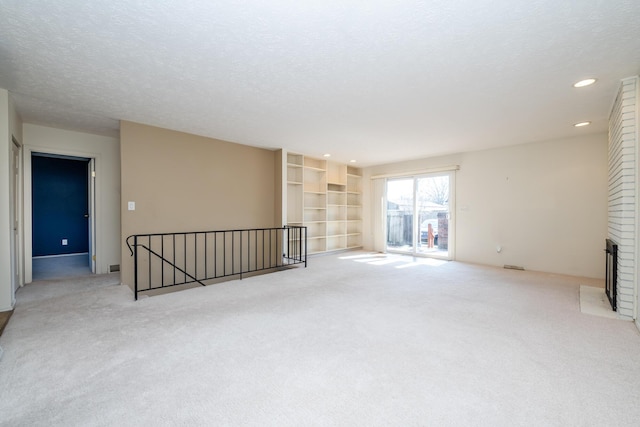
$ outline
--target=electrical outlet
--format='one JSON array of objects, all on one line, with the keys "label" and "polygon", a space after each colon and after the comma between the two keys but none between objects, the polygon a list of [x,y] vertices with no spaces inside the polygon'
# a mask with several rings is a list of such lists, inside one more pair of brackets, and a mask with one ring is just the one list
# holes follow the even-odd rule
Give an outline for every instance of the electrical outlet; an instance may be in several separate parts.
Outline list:
[{"label": "electrical outlet", "polygon": [[68,239],[62,239],[62,245],[64,246],[68,245]]}]

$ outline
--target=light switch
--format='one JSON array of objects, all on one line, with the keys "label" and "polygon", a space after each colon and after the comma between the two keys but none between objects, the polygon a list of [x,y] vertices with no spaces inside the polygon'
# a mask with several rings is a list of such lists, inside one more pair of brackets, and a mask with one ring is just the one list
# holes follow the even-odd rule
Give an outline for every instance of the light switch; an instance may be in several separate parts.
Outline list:
[{"label": "light switch", "polygon": [[64,246],[68,245],[68,239],[62,239],[62,245]]},{"label": "light switch", "polygon": [[128,204],[128,210],[130,211],[134,211],[135,209],[135,202],[133,201],[129,201]]}]

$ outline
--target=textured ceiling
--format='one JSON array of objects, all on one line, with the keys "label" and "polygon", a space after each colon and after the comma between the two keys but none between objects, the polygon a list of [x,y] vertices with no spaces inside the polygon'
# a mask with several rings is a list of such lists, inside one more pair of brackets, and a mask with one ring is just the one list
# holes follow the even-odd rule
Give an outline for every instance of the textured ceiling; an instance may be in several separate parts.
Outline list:
[{"label": "textured ceiling", "polygon": [[[329,152],[335,160],[355,160],[364,165],[606,131],[608,114],[620,79],[640,73],[640,0],[467,0],[425,1],[357,0],[289,1],[170,0],[52,1],[4,0],[0,2],[0,87],[10,90],[24,122],[115,135],[122,119],[268,148],[284,148],[314,156]],[[573,89],[574,81],[593,76],[599,78],[595,86]],[[571,124],[587,119],[593,125],[577,129]]]}]

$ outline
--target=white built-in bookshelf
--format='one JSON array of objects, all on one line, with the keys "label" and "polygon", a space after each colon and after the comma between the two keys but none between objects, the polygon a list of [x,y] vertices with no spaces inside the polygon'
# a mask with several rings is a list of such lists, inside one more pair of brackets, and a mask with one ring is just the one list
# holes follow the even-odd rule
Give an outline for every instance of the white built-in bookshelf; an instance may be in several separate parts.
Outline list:
[{"label": "white built-in bookshelf", "polygon": [[303,225],[307,227],[308,246],[307,250],[309,254],[362,247],[362,174],[359,168],[325,160],[318,159],[287,152],[286,157],[286,217],[284,223],[290,225]]}]

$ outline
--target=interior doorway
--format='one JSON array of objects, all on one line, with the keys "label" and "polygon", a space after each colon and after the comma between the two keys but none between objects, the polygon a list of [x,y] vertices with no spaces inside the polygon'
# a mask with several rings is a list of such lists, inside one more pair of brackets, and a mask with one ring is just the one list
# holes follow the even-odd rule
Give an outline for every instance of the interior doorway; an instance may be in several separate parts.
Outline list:
[{"label": "interior doorway", "polygon": [[89,158],[77,157],[31,152],[31,195],[32,217],[32,280],[43,280],[91,274],[96,271],[93,256],[95,247],[93,212],[95,190],[93,186],[93,161]]},{"label": "interior doorway", "polygon": [[452,259],[452,247],[454,230],[450,207],[453,200],[453,173],[448,172],[413,177],[389,179],[386,186],[386,251],[439,257],[448,259]]}]

